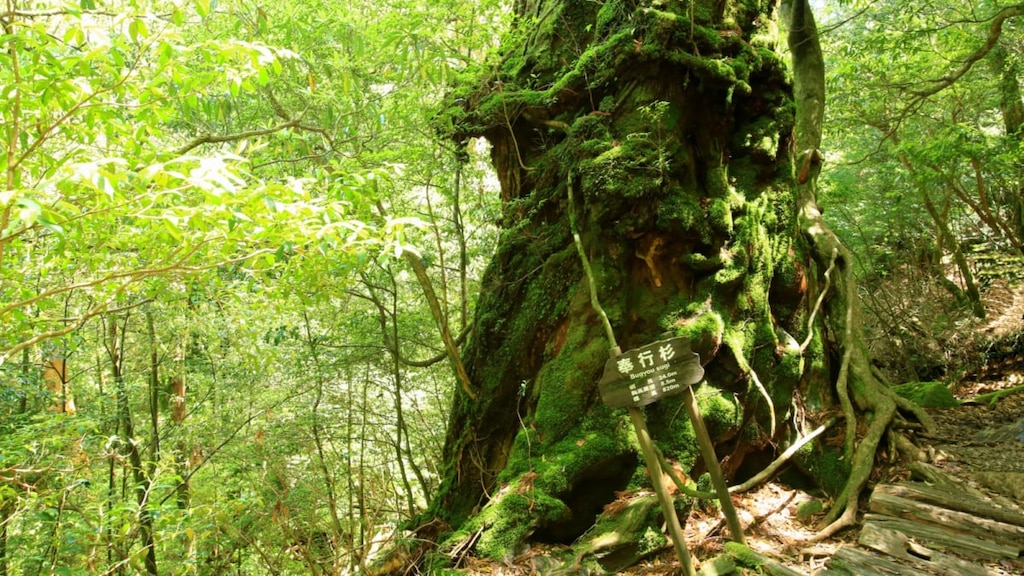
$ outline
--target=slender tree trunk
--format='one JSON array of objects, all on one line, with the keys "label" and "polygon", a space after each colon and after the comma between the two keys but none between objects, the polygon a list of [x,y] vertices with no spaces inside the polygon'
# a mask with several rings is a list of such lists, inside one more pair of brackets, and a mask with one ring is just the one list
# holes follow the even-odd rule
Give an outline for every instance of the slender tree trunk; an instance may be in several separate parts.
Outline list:
[{"label": "slender tree trunk", "polygon": [[[811,259],[817,272],[817,285],[824,293],[822,297],[823,341],[835,371],[834,393],[846,419],[844,458],[850,465],[849,476],[826,517],[818,538],[825,538],[855,523],[860,492],[865,486],[873,468],[876,452],[900,410],[931,428],[932,420],[922,409],[892,393],[878,372],[872,369],[864,335],[850,253],[824,221],[817,200],[816,186],[823,159],[820,150],[825,101],[824,64],[814,17],[808,0],[783,0],[781,4],[792,60],[796,109],[795,140],[797,167],[796,191],[799,228],[809,248]],[[866,420],[871,423],[858,440],[858,426]]]},{"label": "slender tree trunk", "polygon": [[938,210],[927,191],[922,189],[922,198],[926,209],[935,224],[939,250],[946,249],[951,255],[965,287],[962,292],[958,286],[947,280],[941,267],[929,262],[930,267],[935,271],[933,275],[954,295],[966,301],[970,306],[975,317],[982,319],[986,316],[985,308],[981,301],[981,295],[969,263],[963,253],[959,239],[955,237],[949,228],[948,221],[944,214]]},{"label": "slender tree trunk", "polygon": [[[6,576],[9,572],[8,537],[10,525],[13,521],[17,506],[17,495],[8,492],[0,495],[0,576]],[[21,378],[28,383],[30,376],[30,349],[26,347],[22,352]],[[19,415],[25,414],[28,408],[27,400],[29,395],[25,390],[19,398],[15,413]]]},{"label": "slender tree trunk", "polygon": [[[389,292],[390,300],[390,308],[386,317],[382,309],[380,321],[385,341],[392,352],[392,379],[394,384],[393,403],[395,414],[395,435],[394,442],[396,459],[407,505],[406,511],[409,517],[414,516],[416,508],[413,491],[406,468],[406,461],[403,449],[404,438],[408,433],[405,419],[403,401],[403,368],[399,355],[399,341],[397,288],[393,275],[389,274],[389,280],[391,284]],[[390,324],[390,334],[388,329]]]},{"label": "slender tree trunk", "polygon": [[128,459],[133,487],[139,509],[139,529],[145,552],[145,565],[147,573],[151,576],[158,576],[158,571],[152,518],[148,500],[149,490],[151,486],[146,477],[138,444],[135,439],[128,391],[124,376],[124,361],[125,328],[129,317],[125,315],[123,324],[119,325],[116,318],[108,319],[108,329],[106,346],[110,363],[115,391],[119,425],[124,435],[122,446]]},{"label": "slender tree trunk", "polygon": [[43,361],[43,378],[50,396],[50,411],[72,415],[76,414],[76,408],[72,397],[68,380],[67,361],[62,355],[54,354]]},{"label": "slender tree trunk", "polygon": [[0,576],[8,576],[8,556],[7,552],[8,536],[8,527],[13,518],[14,510],[14,503],[13,499],[5,495],[3,499],[0,499]]},{"label": "slender tree trunk", "polygon": [[[1024,103],[1020,87],[1019,68],[1015,60],[1010,59],[1006,48],[1001,44],[997,44],[990,53],[992,63],[1000,78],[1000,107],[1004,122],[1004,128],[1008,142],[1013,146],[1019,146],[1024,138]],[[1015,177],[1011,179],[1011,189],[1004,191],[1011,224],[1010,228],[1014,231],[1017,240],[1016,245],[1024,248],[1024,194],[1021,189],[1024,185],[1024,172],[1018,167]]]},{"label": "slender tree trunk", "polygon": [[459,161],[455,173],[452,204],[453,221],[459,248],[459,272],[460,310],[459,322],[460,332],[464,331],[469,321],[468,267],[468,256],[467,241],[462,214],[461,200],[463,168],[465,162]]},{"label": "slender tree trunk", "polygon": [[[23,378],[25,378],[25,381],[29,381],[30,350],[27,346],[22,352],[22,365],[21,369]],[[24,393],[19,397],[18,408],[18,413],[24,414],[28,409],[28,400],[29,394]]]},{"label": "slender tree trunk", "polygon": [[150,447],[148,471],[148,476],[153,479],[160,457],[159,397],[160,390],[159,381],[159,351],[156,336],[155,326],[152,312],[148,307],[145,313],[147,325],[147,334],[149,339],[150,353],[150,373],[148,390],[150,430]]},{"label": "slender tree trunk", "polygon": [[359,531],[356,563],[363,573],[367,573],[366,566],[366,557],[368,550],[368,530],[369,516],[367,512],[366,471],[366,451],[368,435],[368,428],[367,413],[368,403],[370,367],[367,365],[367,372],[361,392],[359,434],[360,440],[358,453],[358,471],[357,504],[359,515]]},{"label": "slender tree trunk", "polygon": [[[929,192],[923,184],[917,185],[925,209],[931,217],[936,229],[937,247],[938,251],[947,250],[951,255],[965,285],[965,290],[961,291],[955,284],[950,286],[941,270],[932,276],[938,276],[939,282],[956,297],[967,301],[976,317],[985,318],[985,310],[981,300],[980,291],[975,280],[969,264],[960,247],[960,239],[955,236],[949,228],[946,210],[940,212],[933,201]],[[904,155],[900,155],[900,161],[911,174],[915,175],[916,171],[908,158]],[[936,264],[929,262],[929,266],[933,269],[937,268]]]},{"label": "slender tree trunk", "polygon": [[[117,501],[117,472],[116,463],[118,456],[114,450],[110,450],[107,459],[107,488],[105,508],[101,514],[101,520],[107,543],[114,543],[115,535],[113,522],[109,517],[111,511],[115,509]],[[96,380],[100,397],[106,397],[105,388],[105,372],[103,368],[102,353],[97,349],[95,361]],[[120,419],[110,415],[106,410],[107,403],[104,401],[101,415],[104,422],[113,422],[113,429],[104,430],[108,437],[118,437],[120,430]],[[114,565],[114,545],[108,544],[106,548],[107,565]],[[106,342],[107,336],[105,328],[101,326],[98,335],[101,340]],[[116,568],[116,573],[122,574],[126,571],[124,566]]]},{"label": "slender tree trunk", "polygon": [[191,451],[183,429],[184,420],[186,415],[186,378],[183,353],[183,348],[179,348],[175,356],[174,365],[175,373],[170,382],[171,410],[172,423],[179,432],[179,438],[175,443],[174,453],[176,470],[181,479],[176,488],[176,499],[177,507],[181,510],[187,510],[190,503],[191,492],[190,488],[191,484],[190,476],[191,470],[190,459]]},{"label": "slender tree trunk", "polygon": [[[329,460],[325,452],[321,423],[320,407],[323,400],[325,381],[317,337],[314,336],[308,313],[304,309],[303,316],[306,342],[313,365],[313,372],[316,380],[315,397],[311,412],[313,437],[317,453],[317,462],[323,477],[332,529],[332,549],[337,551],[345,533],[339,514],[335,478],[329,467]],[[335,572],[341,568],[337,566],[337,553],[335,552],[332,562]]]},{"label": "slender tree trunk", "polygon": [[344,451],[345,479],[345,491],[347,507],[346,517],[348,529],[346,536],[343,542],[345,549],[350,551],[347,568],[351,571],[355,571],[358,567],[361,554],[358,548],[361,544],[357,541],[356,492],[355,463],[354,454],[356,439],[355,414],[360,411],[356,409],[356,398],[353,383],[355,378],[346,378],[350,383],[346,388],[345,402],[349,408],[345,413],[345,447]]}]

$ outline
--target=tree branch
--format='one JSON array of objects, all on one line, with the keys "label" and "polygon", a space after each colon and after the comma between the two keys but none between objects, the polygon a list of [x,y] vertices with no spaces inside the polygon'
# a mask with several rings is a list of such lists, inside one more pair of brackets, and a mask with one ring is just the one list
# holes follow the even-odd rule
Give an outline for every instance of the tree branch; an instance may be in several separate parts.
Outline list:
[{"label": "tree branch", "polygon": [[269,128],[222,135],[209,134],[198,137],[174,151],[176,155],[183,155],[200,146],[206,144],[232,142],[250,138],[264,136],[292,128],[301,127],[300,120],[293,119]]},{"label": "tree branch", "polygon": [[[441,352],[432,357],[421,360],[415,360],[403,357],[398,351],[392,351],[397,355],[400,362],[404,365],[411,367],[425,368],[442,361],[450,354],[446,351]],[[461,346],[472,331],[473,325],[470,322],[454,340],[455,345]]]},{"label": "tree branch", "polygon": [[245,255],[205,265],[189,266],[184,263],[205,243],[201,243],[174,262],[158,267],[112,273],[102,277],[46,291],[34,297],[6,306],[0,313],[0,319],[14,309],[32,304],[46,298],[79,289],[94,287],[107,282],[121,281],[107,300],[82,314],[70,325],[40,334],[14,345],[10,348],[0,352],[0,366],[18,352],[40,342],[65,335],[79,328],[92,318],[107,311],[120,295],[132,285],[147,278],[173,273],[192,273],[204,271],[255,258],[261,255],[273,253],[273,249],[260,249]]},{"label": "tree branch", "polygon": [[968,57],[957,70],[938,79],[928,80],[932,86],[926,89],[910,92],[919,99],[924,99],[937,93],[949,87],[971,70],[974,65],[988,54],[996,45],[1001,35],[1003,26],[1006,20],[1017,16],[1024,15],[1024,5],[1017,5],[1004,8],[990,19],[992,22],[985,43]]}]

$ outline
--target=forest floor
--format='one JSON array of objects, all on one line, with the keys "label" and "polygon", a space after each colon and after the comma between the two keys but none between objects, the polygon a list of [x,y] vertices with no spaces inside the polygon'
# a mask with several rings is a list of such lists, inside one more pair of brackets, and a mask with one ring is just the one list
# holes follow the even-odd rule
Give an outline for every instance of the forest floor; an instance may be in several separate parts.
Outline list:
[{"label": "forest floor", "polygon": [[[933,465],[981,490],[1019,503],[1024,501],[1024,362],[1018,354],[996,366],[983,367],[949,387],[961,404],[952,408],[929,410],[936,422],[936,431],[918,439]],[[754,491],[733,496],[750,548],[774,559],[800,573],[811,575],[821,570],[840,546],[855,543],[860,530],[850,529],[822,542],[811,543],[819,516],[797,514],[802,504],[815,500],[814,496],[772,481]],[[974,329],[977,334],[986,336],[989,341],[1015,334],[1024,339],[1024,288],[998,290],[987,304],[991,321]],[[724,522],[716,511],[694,510],[685,520],[686,539],[697,570],[704,563],[722,554],[725,541]],[[538,559],[559,552],[542,546],[533,548],[513,560],[498,564],[470,558],[466,573],[500,576],[547,575]],[[667,576],[681,573],[675,554],[670,547],[617,574],[623,576]],[[895,460],[877,467],[870,485],[899,482],[911,477],[906,461]],[[1003,576],[1024,575],[1024,563],[991,562],[987,567],[989,574]]]}]

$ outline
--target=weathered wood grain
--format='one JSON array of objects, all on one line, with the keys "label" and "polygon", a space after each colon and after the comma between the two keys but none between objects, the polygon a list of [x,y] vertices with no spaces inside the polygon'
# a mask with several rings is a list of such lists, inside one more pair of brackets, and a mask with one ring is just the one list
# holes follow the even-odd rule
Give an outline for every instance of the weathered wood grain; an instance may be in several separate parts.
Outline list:
[{"label": "weathered wood grain", "polygon": [[996,572],[990,570],[986,567],[957,557],[935,551],[917,542],[911,537],[904,533],[885,526],[878,522],[866,522],[858,536],[858,544],[887,554],[904,562],[933,573],[952,576],[999,576]]},{"label": "weathered wood grain", "polygon": [[873,553],[849,546],[844,546],[838,549],[829,563],[829,567],[847,570],[851,574],[858,576],[935,576],[927,572],[922,571],[900,562],[873,554]]},{"label": "weathered wood grain", "polygon": [[1014,502],[1009,499],[999,495],[986,494],[964,480],[951,475],[936,466],[922,462],[912,462],[909,467],[914,477],[933,484],[941,488],[946,488],[953,492],[967,494],[979,500],[992,503],[1010,510],[1022,510],[1019,502]]},{"label": "weathered wood grain", "polygon": [[990,499],[984,500],[977,498],[960,490],[952,491],[947,488],[940,488],[917,482],[891,485],[880,485],[875,488],[875,493],[887,494],[970,514],[974,516],[990,519],[1017,526],[1024,527],[1024,513],[1019,510],[998,505]]},{"label": "weathered wood grain", "polygon": [[869,501],[870,512],[908,519],[949,530],[1015,547],[1019,553],[1024,546],[1024,527],[977,516],[968,513],[941,507],[897,496],[875,489]]},{"label": "weathered wood grain", "polygon": [[865,522],[877,522],[884,528],[902,532],[931,548],[936,548],[964,555],[971,558],[990,560],[1007,559],[1017,559],[1019,552],[1015,546],[1006,545],[979,538],[966,534],[953,532],[931,525],[923,524],[899,518],[868,513],[865,517]]}]

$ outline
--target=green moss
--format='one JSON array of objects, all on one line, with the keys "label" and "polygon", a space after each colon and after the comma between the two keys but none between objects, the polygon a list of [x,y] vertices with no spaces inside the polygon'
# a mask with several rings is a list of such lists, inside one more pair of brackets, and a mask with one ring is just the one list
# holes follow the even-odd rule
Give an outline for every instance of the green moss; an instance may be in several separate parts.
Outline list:
[{"label": "green moss", "polygon": [[[717,311],[696,309],[698,310],[685,310],[680,313],[670,313],[661,322],[677,337],[685,338],[691,342],[692,349],[703,357],[701,358],[706,362],[718,347],[722,340],[725,329],[725,322],[721,314]],[[694,303],[703,306],[703,299],[696,298]]]},{"label": "green moss", "polygon": [[994,405],[1005,396],[1018,393],[1024,390],[1024,386],[1014,386],[1014,387],[979,395],[974,398],[975,401],[980,402],[984,402],[990,405]]},{"label": "green moss", "polygon": [[802,470],[810,477],[828,494],[834,497],[838,495],[845,485],[851,473],[850,466],[843,458],[841,448],[837,448],[824,443],[809,443],[797,452],[795,460]]},{"label": "green moss", "polygon": [[[689,469],[694,465],[700,455],[692,425],[685,415],[679,418],[679,405],[673,402],[665,400],[649,407],[647,416],[650,428],[657,444],[663,452],[666,458],[678,461],[684,469]],[[641,482],[641,486],[650,487],[650,482],[646,475]],[[637,440],[634,446],[638,453],[642,452]]]},{"label": "green moss", "polygon": [[747,275],[747,271],[745,266],[735,259],[731,259],[728,266],[717,271],[713,277],[716,284],[726,290],[740,285],[745,279]]},{"label": "green moss", "polygon": [[608,430],[591,430],[574,437],[569,437],[556,444],[545,449],[544,462],[538,466],[539,476],[535,483],[538,488],[554,494],[562,494],[569,490],[571,480],[587,481],[579,474],[595,464],[622,454],[629,450],[625,427],[620,434],[609,434]]},{"label": "green moss", "polygon": [[595,525],[577,547],[577,552],[581,554],[596,553],[601,554],[606,551],[611,554],[624,549],[634,550],[627,558],[635,558],[647,552],[661,548],[666,542],[660,531],[660,506],[654,495],[632,499],[623,509],[613,513],[604,513],[599,516]]},{"label": "green moss", "polygon": [[742,412],[739,403],[731,394],[727,394],[707,384],[703,384],[695,391],[702,416],[712,438],[739,425],[741,421]]},{"label": "green moss", "polygon": [[724,546],[725,552],[738,562],[741,565],[748,568],[758,568],[762,563],[760,555],[750,549],[745,545],[735,542],[727,542]]},{"label": "green moss", "polygon": [[531,490],[523,494],[511,490],[499,496],[487,506],[471,524],[485,527],[477,543],[477,550],[482,556],[495,560],[499,560],[515,554],[535,527],[537,522],[552,521],[566,516],[572,512],[558,499]]},{"label": "green moss", "polygon": [[934,382],[913,382],[891,387],[895,393],[925,408],[949,408],[959,406],[960,402],[953,396],[946,383]]},{"label": "green moss", "polygon": [[602,36],[611,28],[613,23],[618,20],[620,11],[622,7],[621,2],[613,1],[609,1],[603,3],[597,15],[595,23],[595,32],[598,37]]},{"label": "green moss", "polygon": [[820,500],[808,500],[798,505],[796,511],[797,518],[805,524],[810,523],[812,517],[822,512],[824,507]]},{"label": "green moss", "polygon": [[660,529],[656,530],[654,527],[648,526],[638,540],[639,549],[638,554],[642,556],[660,549],[668,543],[667,539]]},{"label": "green moss", "polygon": [[496,559],[515,552],[536,528],[567,520],[570,511],[560,498],[571,491],[574,482],[587,482],[587,470],[631,451],[627,435],[630,428],[622,411],[614,411],[604,406],[594,406],[565,438],[545,441],[527,429],[521,430],[508,465],[498,480],[506,485],[480,514],[469,521],[461,530],[463,536],[482,530],[477,550],[484,556]]},{"label": "green moss", "polygon": [[707,213],[713,227],[719,231],[727,234],[731,234],[733,230],[733,225],[732,210],[727,199],[715,198],[710,203]]},{"label": "green moss", "polygon": [[697,196],[690,191],[674,187],[669,190],[667,197],[659,203],[657,207],[660,225],[667,228],[677,226],[685,230],[695,230],[702,238],[711,236],[710,228],[703,209]]},{"label": "green moss", "polygon": [[779,357],[779,361],[775,366],[772,376],[775,381],[788,382],[798,382],[803,373],[804,363],[803,355],[788,350]]},{"label": "green moss", "polygon": [[731,256],[720,252],[710,257],[697,252],[691,252],[680,257],[680,261],[689,268],[696,271],[716,271],[728,265],[731,261]]},{"label": "green moss", "polygon": [[[709,493],[715,493],[715,489],[709,473],[704,473],[697,479],[696,483],[698,491]],[[719,510],[719,505],[717,499],[701,499],[695,501],[695,504],[704,511],[710,514],[717,514]]]},{"label": "green moss", "polygon": [[562,438],[566,433],[577,425],[581,417],[585,415],[593,393],[595,377],[600,371],[608,357],[609,344],[600,334],[584,322],[573,322],[558,355],[545,363],[538,374],[534,388],[538,396],[537,407],[533,422],[541,437],[549,439]]}]

